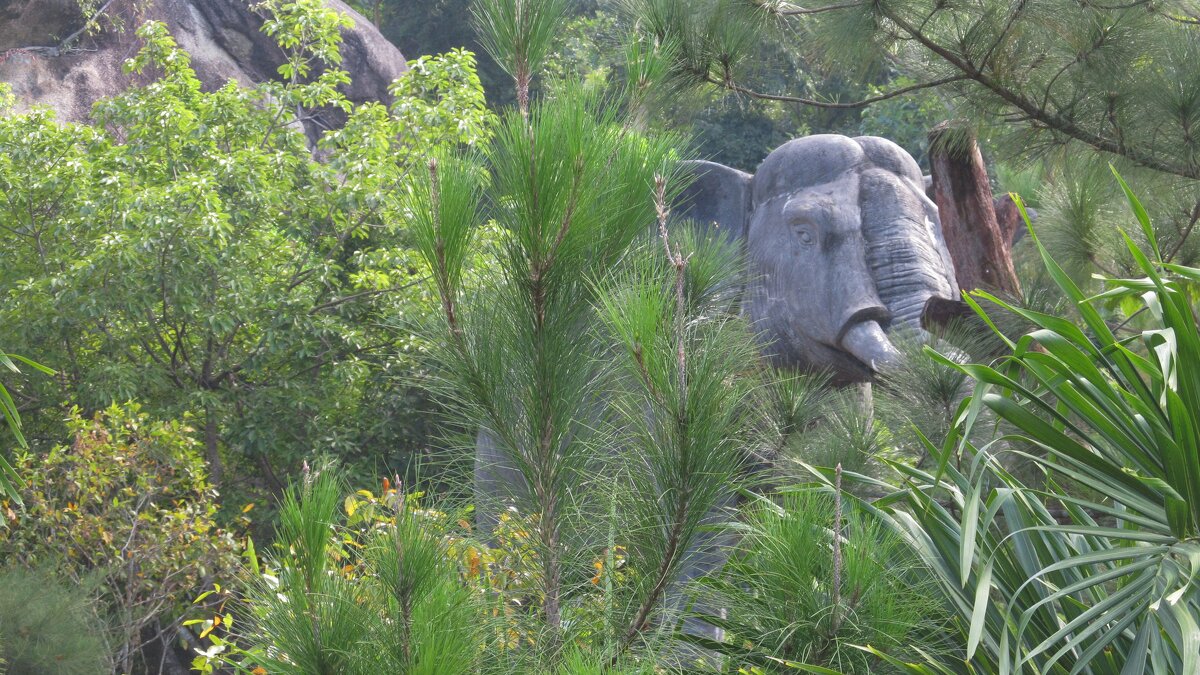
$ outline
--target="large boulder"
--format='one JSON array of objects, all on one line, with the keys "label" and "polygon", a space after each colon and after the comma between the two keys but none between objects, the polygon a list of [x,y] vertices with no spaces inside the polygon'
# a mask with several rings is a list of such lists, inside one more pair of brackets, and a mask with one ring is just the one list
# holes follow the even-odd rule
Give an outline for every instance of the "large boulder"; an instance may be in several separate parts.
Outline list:
[{"label": "large boulder", "polygon": [[[133,30],[145,20],[164,21],[181,47],[191,54],[194,69],[206,89],[217,89],[231,79],[247,85],[277,77],[277,69],[285,57],[269,36],[259,31],[264,18],[251,9],[252,0],[111,0],[105,12],[117,21],[105,23],[96,35],[81,31],[82,19],[77,0],[0,0],[0,81],[11,84],[21,109],[43,104],[56,110],[61,120],[85,121],[95,100],[119,93],[138,80],[121,72],[121,66],[141,45]],[[339,0],[325,0],[327,5],[352,17],[355,27],[343,31],[342,66],[353,79],[345,94],[354,102],[388,101],[387,86],[407,68],[403,55],[371,23]],[[325,125],[339,124],[336,113],[326,111]]]}]

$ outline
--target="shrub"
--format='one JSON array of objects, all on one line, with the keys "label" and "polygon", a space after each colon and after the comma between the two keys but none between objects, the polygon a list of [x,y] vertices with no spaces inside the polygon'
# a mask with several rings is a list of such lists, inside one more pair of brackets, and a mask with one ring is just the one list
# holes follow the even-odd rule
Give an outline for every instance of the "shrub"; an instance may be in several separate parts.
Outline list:
[{"label": "shrub", "polygon": [[55,673],[59,675],[93,675],[112,669],[100,621],[86,596],[48,573],[15,568],[0,571],[0,673],[6,672],[14,674]]},{"label": "shrub", "polygon": [[[793,671],[799,663],[850,673],[886,672],[886,664],[855,646],[869,644],[894,653],[915,654],[918,649],[937,651],[942,624],[949,617],[928,571],[897,536],[870,514],[858,509],[841,514],[830,495],[788,490],[777,503],[762,497],[746,511],[743,539],[723,570],[702,582],[701,597],[707,606],[724,608],[722,615],[703,618],[726,630],[724,643],[704,645],[731,656],[735,663],[757,668],[756,672]],[[835,523],[840,534],[840,547],[834,547]]]},{"label": "shrub", "polygon": [[74,410],[67,424],[74,438],[70,446],[58,446],[42,457],[27,452],[16,456],[16,467],[25,479],[23,512],[11,512],[0,527],[0,556],[27,567],[52,566],[75,585],[96,577],[103,612],[116,634],[117,665],[127,673],[146,637],[169,626],[181,616],[195,590],[231,567],[236,561],[237,543],[215,523],[216,492],[208,485],[199,443],[185,421],[153,422],[135,403],[111,407],[89,419]]},{"label": "shrub", "polygon": [[234,617],[219,614],[208,620],[202,633],[212,644],[192,665],[203,672],[213,672],[218,665],[234,666],[241,671],[306,674],[383,672],[445,674],[473,672],[480,654],[480,616],[476,600],[462,581],[445,533],[457,520],[439,512],[418,508],[418,495],[406,495],[387,486],[379,498],[364,490],[344,498],[341,475],[329,468],[305,474],[304,482],[289,489],[281,505],[276,551],[261,569],[253,555],[250,562],[256,574],[248,586],[238,624],[245,627],[219,637],[212,634],[216,625],[230,626]]}]

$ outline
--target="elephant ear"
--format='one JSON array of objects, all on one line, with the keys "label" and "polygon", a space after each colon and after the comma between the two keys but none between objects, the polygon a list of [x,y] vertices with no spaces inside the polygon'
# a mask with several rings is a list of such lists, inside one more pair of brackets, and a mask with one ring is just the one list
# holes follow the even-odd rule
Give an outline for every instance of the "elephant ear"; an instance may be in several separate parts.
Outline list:
[{"label": "elephant ear", "polygon": [[730,240],[736,242],[744,241],[751,206],[750,202],[752,178],[751,174],[721,164],[705,161],[689,161],[684,164],[696,179],[677,199],[672,209],[677,215],[694,220],[703,228],[723,233]]}]

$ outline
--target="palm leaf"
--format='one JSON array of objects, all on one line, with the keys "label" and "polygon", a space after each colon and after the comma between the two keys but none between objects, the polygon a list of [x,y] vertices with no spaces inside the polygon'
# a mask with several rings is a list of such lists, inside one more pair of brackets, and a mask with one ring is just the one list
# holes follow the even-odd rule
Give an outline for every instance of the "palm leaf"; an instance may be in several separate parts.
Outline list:
[{"label": "palm leaf", "polygon": [[[2,383],[0,383],[0,412],[21,449],[27,447],[27,442],[22,432],[20,416],[16,403]],[[0,494],[19,504],[23,503],[18,490],[25,485],[21,478],[4,456],[0,453]],[[0,365],[13,373],[21,373],[14,359],[48,375],[54,375],[56,371],[21,356],[7,354],[0,348]]]},{"label": "palm leaf", "polygon": [[[983,292],[974,295],[1034,326],[1010,345],[1012,353],[993,365],[963,364],[933,353],[933,357],[977,381],[974,396],[959,409],[959,424],[941,449],[928,448],[940,457],[936,475],[896,465],[910,489],[875,503],[931,567],[961,620],[970,668],[976,672],[1105,673],[1187,672],[1196,670],[1199,557],[1195,540],[1200,527],[1200,371],[1200,333],[1185,284],[1200,277],[1200,270],[1163,263],[1145,210],[1121,180],[1150,253],[1121,233],[1143,279],[1104,279],[1106,291],[1087,298],[1032,232],[1033,240],[1051,277],[1076,306],[1083,324],[1018,307]],[[1098,303],[1130,300],[1144,305],[1140,336],[1130,339],[1116,336]],[[1025,460],[1045,476],[1044,486],[1028,486],[1005,468],[1007,457]],[[958,664],[904,664],[888,661],[911,672],[962,672]],[[1002,422],[1001,433],[981,447],[973,442],[991,416]],[[950,460],[952,451],[970,461],[963,473]],[[979,302],[973,307],[993,326]]]}]

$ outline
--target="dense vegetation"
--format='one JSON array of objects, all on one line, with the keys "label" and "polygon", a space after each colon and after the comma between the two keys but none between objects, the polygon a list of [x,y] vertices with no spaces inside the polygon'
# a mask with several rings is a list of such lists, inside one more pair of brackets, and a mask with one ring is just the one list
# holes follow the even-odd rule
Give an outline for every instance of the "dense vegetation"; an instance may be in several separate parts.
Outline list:
[{"label": "dense vegetation", "polygon": [[[278,81],[206,91],[162,24],[142,25],[129,67],[147,82],[96,105],[91,124],[61,124],[50,111],[0,112],[0,405],[5,422],[0,484],[0,672],[410,673],[875,672],[960,673],[1195,673],[1200,661],[1200,340],[1196,316],[1200,17],[1175,4],[839,2],[802,7],[766,0],[571,2],[567,0],[359,1],[357,7],[408,50],[408,37],[445,53],[413,60],[386,103],[351,105],[341,92],[340,16],[317,0],[270,0],[259,7],[286,60]],[[743,250],[671,214],[688,177],[680,161],[705,155],[750,169],[777,142],[811,130],[892,135],[920,157],[927,129],[946,117],[981,140],[1004,180],[1032,185],[1043,214],[1016,249],[1023,294],[967,293],[976,317],[900,342],[905,358],[865,391],[833,387],[826,375],[768,367],[740,310]],[[312,139],[302,125],[309,110],[342,109],[346,124]]]}]

